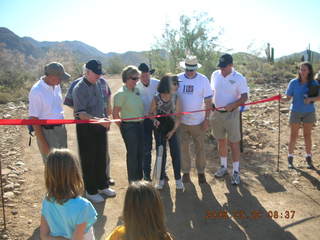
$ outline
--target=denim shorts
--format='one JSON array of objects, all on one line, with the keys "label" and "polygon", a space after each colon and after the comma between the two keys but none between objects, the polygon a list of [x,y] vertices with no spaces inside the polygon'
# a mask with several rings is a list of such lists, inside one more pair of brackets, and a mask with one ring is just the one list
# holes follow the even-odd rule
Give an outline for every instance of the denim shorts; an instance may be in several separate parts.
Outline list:
[{"label": "denim shorts", "polygon": [[316,116],[315,112],[305,112],[307,113],[299,112],[295,112],[291,111],[290,113],[289,122],[290,124],[295,123],[315,123],[316,121]]}]

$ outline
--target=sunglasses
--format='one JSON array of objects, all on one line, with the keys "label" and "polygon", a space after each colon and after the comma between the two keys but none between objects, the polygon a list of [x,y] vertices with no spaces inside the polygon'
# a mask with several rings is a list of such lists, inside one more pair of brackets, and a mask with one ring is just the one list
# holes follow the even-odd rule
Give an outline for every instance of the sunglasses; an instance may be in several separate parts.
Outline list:
[{"label": "sunglasses", "polygon": [[190,69],[186,69],[187,72],[194,72],[196,70]]},{"label": "sunglasses", "polygon": [[135,81],[139,80],[139,77],[130,77],[130,79]]},{"label": "sunglasses", "polygon": [[177,82],[173,82],[173,85],[178,86],[179,86],[179,83]]}]

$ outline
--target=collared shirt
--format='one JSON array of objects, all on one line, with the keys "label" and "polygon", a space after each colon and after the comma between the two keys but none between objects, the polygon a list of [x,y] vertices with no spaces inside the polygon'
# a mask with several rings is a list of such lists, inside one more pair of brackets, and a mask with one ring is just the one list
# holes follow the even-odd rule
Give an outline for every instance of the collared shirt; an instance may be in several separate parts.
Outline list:
[{"label": "collared shirt", "polygon": [[[195,77],[190,79],[186,76],[184,72],[179,74],[178,75],[180,81],[179,86],[178,93],[181,103],[181,108],[183,112],[187,112],[192,111],[201,110],[205,108],[204,104],[204,100],[212,97],[212,92],[209,81],[207,77],[197,72]],[[182,123],[188,125],[199,125],[204,121],[205,117],[205,112],[199,112],[186,115],[182,115],[181,120]]]},{"label": "collared shirt", "polygon": [[224,77],[221,73],[221,70],[216,70],[218,71],[213,72],[211,78],[211,85],[213,92],[213,101],[216,107],[224,107],[240,99],[242,94],[248,93],[248,87],[246,78],[242,75],[236,71],[234,69],[228,76]]},{"label": "collared shirt", "polygon": [[[286,95],[291,96],[292,98],[292,103],[290,109],[294,112],[299,112],[303,113],[310,112],[315,112],[315,108],[314,103],[306,104],[304,103],[305,95],[307,95],[309,91],[308,84],[308,83],[301,84],[301,82],[297,78],[291,80],[286,91]],[[312,86],[315,85],[319,85],[317,81],[313,81],[311,84]]]},{"label": "collared shirt", "polygon": [[[134,87],[133,91],[129,90],[124,84],[117,92],[114,97],[114,106],[116,107],[120,107],[121,109],[120,114],[121,118],[128,118],[143,117],[144,115],[144,106],[142,100],[140,96],[139,89]],[[139,119],[137,120],[129,120],[135,122],[139,121],[143,121]]]},{"label": "collared shirt", "polygon": [[143,102],[144,106],[144,113],[146,116],[149,115],[150,110],[153,97],[157,94],[157,88],[159,84],[160,81],[156,79],[150,79],[150,82],[148,86],[145,86],[140,80],[137,84],[137,88],[138,88],[140,92],[140,96]]},{"label": "collared shirt", "polygon": [[[70,106],[68,107],[73,107],[73,102],[72,91],[79,81],[83,79],[83,77],[80,77],[72,82],[69,87],[63,103],[65,105]],[[108,100],[111,95],[111,90],[107,82],[107,80],[101,77],[98,81],[100,81],[101,84],[100,84],[103,95],[105,99],[106,109],[108,105]]]},{"label": "collared shirt", "polygon": [[29,95],[29,117],[36,117],[40,119],[64,119],[64,113],[62,105],[62,97],[60,85],[52,86],[48,85],[44,80],[44,77],[41,77],[40,80],[35,83],[31,89]]},{"label": "collared shirt", "polygon": [[74,112],[76,113],[85,112],[89,114],[94,117],[105,117],[105,102],[101,86],[100,85],[100,81],[98,81],[94,84],[89,82],[86,78],[83,77],[76,85],[73,90],[72,93],[74,108]]}]

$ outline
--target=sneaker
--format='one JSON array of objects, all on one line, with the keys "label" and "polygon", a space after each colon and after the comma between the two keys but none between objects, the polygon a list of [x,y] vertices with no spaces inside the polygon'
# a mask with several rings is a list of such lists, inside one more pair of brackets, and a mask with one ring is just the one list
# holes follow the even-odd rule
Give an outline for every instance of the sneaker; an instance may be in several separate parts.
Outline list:
[{"label": "sneaker", "polygon": [[100,203],[105,201],[105,200],[101,195],[97,193],[98,194],[90,194],[86,193],[86,198],[92,202],[96,203]]},{"label": "sneaker", "polygon": [[165,180],[159,180],[161,181],[157,184],[156,184],[155,188],[159,190],[162,190],[164,186],[165,182]]},{"label": "sneaker", "polygon": [[235,185],[239,185],[240,183],[240,173],[235,171],[234,172],[231,178],[231,184]]},{"label": "sneaker", "polygon": [[114,197],[116,196],[116,192],[114,190],[110,188],[106,188],[102,190],[98,190],[99,193],[102,194],[106,195],[108,197]]},{"label": "sneaker", "polygon": [[293,158],[294,157],[290,156],[288,158],[288,167],[289,169],[293,169],[294,168],[293,163]]},{"label": "sneaker", "polygon": [[203,184],[207,183],[206,178],[204,173],[200,174],[198,174],[198,180],[199,184]]},{"label": "sneaker", "polygon": [[227,173],[227,168],[226,168],[223,166],[221,166],[215,174],[215,177],[220,178],[224,177],[228,172]]},{"label": "sneaker", "polygon": [[183,190],[184,189],[184,185],[181,179],[177,179],[176,182],[176,189],[181,190]]},{"label": "sneaker", "polygon": [[314,167],[312,161],[312,157],[311,156],[307,156],[306,158],[307,164],[307,168],[309,169],[313,169]]},{"label": "sneaker", "polygon": [[190,175],[189,173],[184,173],[182,178],[182,182],[185,183],[190,183],[191,182]]}]

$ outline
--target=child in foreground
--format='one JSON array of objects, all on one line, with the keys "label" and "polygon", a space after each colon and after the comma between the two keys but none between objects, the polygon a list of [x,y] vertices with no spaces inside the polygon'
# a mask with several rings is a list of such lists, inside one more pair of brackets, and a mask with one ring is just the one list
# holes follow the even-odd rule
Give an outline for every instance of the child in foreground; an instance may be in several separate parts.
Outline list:
[{"label": "child in foreground", "polygon": [[125,198],[123,214],[124,225],[117,227],[105,240],[172,240],[172,238],[167,231],[165,224],[164,208],[158,191],[149,183],[145,181],[137,181],[139,182],[134,182],[128,187]]},{"label": "child in foreground", "polygon": [[81,177],[78,163],[75,156],[67,149],[53,149],[48,156],[48,159],[45,168],[45,182],[47,193],[42,205],[42,212],[40,230],[40,237],[42,240],[53,239],[71,239],[76,240],[80,239],[89,240],[94,240],[93,225],[97,219],[97,212],[89,201],[81,197],[84,190],[83,182]]}]

